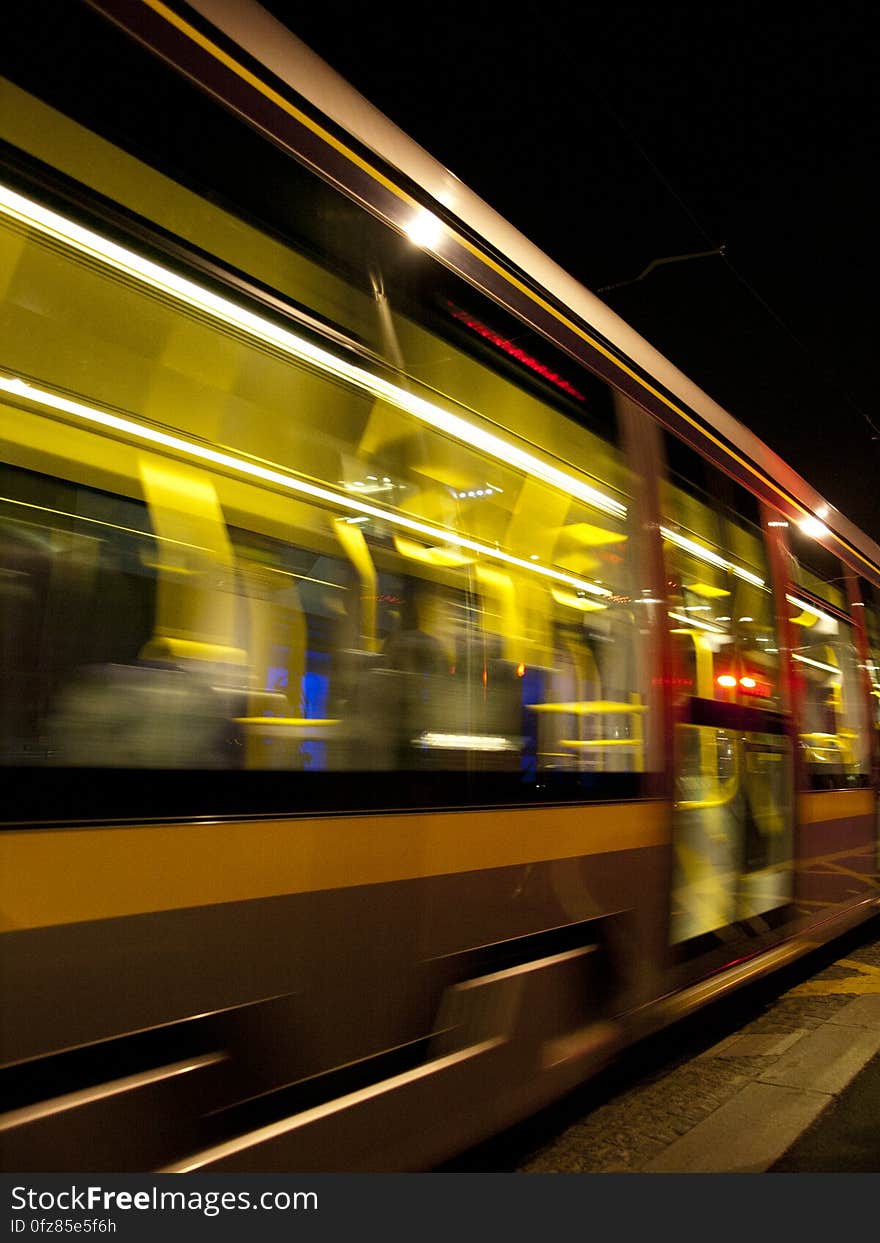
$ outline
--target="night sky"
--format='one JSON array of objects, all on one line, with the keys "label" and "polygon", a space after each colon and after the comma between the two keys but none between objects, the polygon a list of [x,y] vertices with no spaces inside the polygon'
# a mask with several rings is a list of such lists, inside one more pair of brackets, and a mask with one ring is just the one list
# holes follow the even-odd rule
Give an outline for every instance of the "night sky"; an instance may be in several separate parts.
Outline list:
[{"label": "night sky", "polygon": [[[713,6],[544,3],[520,7],[453,3],[411,11],[368,4],[305,6],[269,0],[267,6],[382,111],[632,325],[710,394],[798,469],[823,495],[880,543],[880,405],[874,376],[878,326],[874,306],[880,272],[874,180],[880,151],[880,20],[867,2],[782,9],[743,2]],[[715,250],[722,245],[724,254],[665,264],[633,282],[652,260]]]}]

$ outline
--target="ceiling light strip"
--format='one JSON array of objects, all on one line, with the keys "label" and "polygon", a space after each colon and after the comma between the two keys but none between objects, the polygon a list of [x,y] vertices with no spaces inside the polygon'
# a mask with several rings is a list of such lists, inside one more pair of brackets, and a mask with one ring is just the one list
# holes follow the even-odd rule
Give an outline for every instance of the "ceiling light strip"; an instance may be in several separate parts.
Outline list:
[{"label": "ceiling light strip", "polygon": [[689,616],[685,616],[679,613],[670,611],[668,614],[669,618],[683,623],[689,627],[695,627],[717,635],[726,635],[727,633],[723,628]]},{"label": "ceiling light strip", "polygon": [[600,597],[611,597],[611,591],[596,584],[541,565],[455,533],[364,502],[289,474],[186,439],[36,387],[20,378],[0,375],[0,390],[9,394],[152,445],[280,487],[287,491],[352,512],[372,517],[438,542],[467,550]]},{"label": "ceiling light strip", "polygon": [[792,659],[835,675],[840,677],[841,673],[841,669],[830,665],[796,653],[792,653]]},{"label": "ceiling light strip", "polygon": [[349,383],[469,445],[613,516],[625,518],[626,505],[462,418],[327,351],[321,347],[182,276],[118,244],[21,195],[0,184],[0,212],[134,278],[141,283],[308,364]]},{"label": "ceiling light strip", "polygon": [[666,527],[660,526],[661,534],[663,538],[697,557],[704,562],[726,570],[745,581],[759,588],[765,588],[765,581],[758,576],[738,565],[727,560],[711,550]]},{"label": "ceiling light strip", "polygon": [[813,615],[817,618],[836,627],[839,624],[837,620],[813,605],[792,595],[787,593],[785,598],[788,602]]}]

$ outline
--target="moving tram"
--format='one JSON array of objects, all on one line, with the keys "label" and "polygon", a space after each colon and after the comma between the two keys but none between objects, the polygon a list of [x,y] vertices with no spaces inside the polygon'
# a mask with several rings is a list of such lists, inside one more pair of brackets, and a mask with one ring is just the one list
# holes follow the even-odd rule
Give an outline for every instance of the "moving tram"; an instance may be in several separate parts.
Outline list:
[{"label": "moving tram", "polygon": [[0,1142],[5,1170],[372,1170],[428,1168],[567,1092],[632,1042],[876,913],[880,691],[880,550],[773,453],[375,111],[256,4],[221,0],[16,3],[7,15],[0,84],[0,759],[2,770]]}]

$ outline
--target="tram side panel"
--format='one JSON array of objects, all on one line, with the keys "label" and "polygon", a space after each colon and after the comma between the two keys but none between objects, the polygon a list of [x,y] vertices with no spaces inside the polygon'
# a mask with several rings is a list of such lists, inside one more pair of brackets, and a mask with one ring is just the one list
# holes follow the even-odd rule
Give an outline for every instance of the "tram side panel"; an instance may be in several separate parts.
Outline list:
[{"label": "tram side panel", "polygon": [[[4,835],[5,875],[20,878],[5,902],[4,977],[15,984],[16,1009],[5,1012],[5,1063],[20,1111],[6,1120],[40,1167],[63,1162],[63,1126],[42,1143],[39,1093],[66,1082],[89,1095],[116,1068],[119,1082],[153,1073],[157,1056],[217,1057],[199,1116],[228,1117],[234,1103],[436,1035],[444,996],[453,987],[541,960],[549,968],[528,1012],[505,1021],[497,1035],[530,1050],[516,1074],[540,1076],[539,1048],[656,993],[669,814],[646,796],[645,751],[653,729],[633,598],[627,463],[587,408],[577,429],[550,399],[398,315],[401,339],[435,381],[453,353],[456,378],[447,397],[384,376],[344,350],[213,305],[163,275],[117,255],[90,221],[88,262],[72,215],[46,209],[17,178],[5,212],[3,554],[6,631],[2,744],[16,824]],[[102,1041],[114,1056],[85,1060],[72,1051]],[[188,1141],[206,1142],[189,1113]]]}]

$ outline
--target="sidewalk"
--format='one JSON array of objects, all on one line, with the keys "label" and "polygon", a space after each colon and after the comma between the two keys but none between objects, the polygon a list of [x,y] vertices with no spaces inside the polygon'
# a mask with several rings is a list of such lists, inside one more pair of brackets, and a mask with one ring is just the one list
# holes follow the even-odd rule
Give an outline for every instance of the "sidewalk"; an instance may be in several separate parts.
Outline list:
[{"label": "sidewalk", "polygon": [[[692,1059],[635,1086],[589,1113],[519,1164],[519,1172],[618,1172],[697,1173],[856,1169],[880,1171],[880,1061],[872,1062],[880,1050],[880,943],[861,946],[771,1002],[753,1021]],[[838,1150],[849,1135],[847,1154]]]}]

